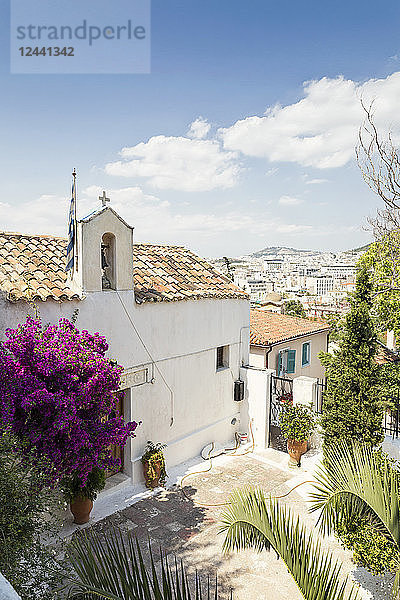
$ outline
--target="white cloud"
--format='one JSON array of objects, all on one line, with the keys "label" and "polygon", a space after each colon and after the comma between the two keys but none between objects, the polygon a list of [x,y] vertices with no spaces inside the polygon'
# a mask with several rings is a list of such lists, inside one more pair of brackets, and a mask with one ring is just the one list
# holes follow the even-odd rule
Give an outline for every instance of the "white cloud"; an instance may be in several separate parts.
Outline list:
[{"label": "white cloud", "polygon": [[202,139],[206,137],[210,131],[211,127],[207,120],[202,117],[198,117],[195,121],[192,122],[187,133],[188,137],[198,139]]},{"label": "white cloud", "polygon": [[233,187],[237,182],[240,170],[237,160],[237,152],[224,151],[218,141],[212,140],[191,139],[184,137],[167,137],[162,135],[150,138],[147,142],[140,143],[135,146],[123,148],[120,153],[122,160],[106,164],[105,170],[107,174],[132,178],[137,177],[146,177],[154,187],[160,189],[171,189],[192,192],[208,191],[219,188],[224,189]]},{"label": "white cloud", "polygon": [[313,179],[307,180],[305,181],[306,185],[314,185],[321,184],[329,182],[329,180],[327,179],[319,178],[315,178],[317,179]]},{"label": "white cloud", "polygon": [[398,100],[400,93],[400,73],[396,72],[384,79],[371,79],[363,83],[359,83],[339,77],[333,79],[325,77],[317,81],[312,81],[304,83],[304,96],[300,101],[286,106],[276,105],[269,108],[263,116],[250,116],[237,122],[228,128],[218,130],[226,149],[241,152],[249,156],[264,157],[272,161],[283,161],[294,162],[307,167],[328,168],[341,167],[350,161],[354,155],[354,148],[357,142],[358,129],[364,117],[360,102],[361,96],[367,105],[375,98],[376,122],[380,130],[392,125],[395,119],[399,128],[398,111]]},{"label": "white cloud", "polygon": [[304,201],[298,198],[286,195],[282,195],[278,200],[279,204],[284,205],[292,206],[301,204]]},{"label": "white cloud", "polygon": [[46,194],[20,205],[12,205],[5,203],[0,203],[0,219],[3,230],[32,234],[38,233],[51,234],[61,236],[66,235],[67,225],[67,216],[69,203],[68,199],[56,195]]},{"label": "white cloud", "polygon": [[276,230],[278,233],[291,234],[297,234],[302,233],[309,232],[313,230],[313,227],[310,225],[288,224],[281,224],[277,226]]},{"label": "white cloud", "polygon": [[[313,230],[312,226],[287,223],[274,216],[267,210],[260,212],[257,208],[246,214],[235,208],[219,212],[184,212],[188,207],[181,207],[181,212],[176,212],[176,207],[156,197],[145,193],[138,187],[127,187],[107,190],[107,196],[111,199],[110,206],[115,210],[131,225],[135,227],[135,240],[142,242],[178,244],[183,243],[190,246],[194,243],[205,244],[204,239],[217,241],[226,234],[233,233],[262,236],[280,233],[286,235],[308,233]],[[35,234],[42,233],[53,235],[66,236],[68,214],[70,198],[66,197],[62,198],[55,195],[43,195],[37,199],[15,206],[0,202],[0,217],[4,230]],[[98,196],[102,195],[103,187],[92,185],[81,191],[78,198],[78,217],[82,218],[101,206]]]},{"label": "white cloud", "polygon": [[[48,194],[18,205],[0,203],[0,219],[4,230],[33,234],[37,233],[62,236],[66,236],[70,198]],[[157,220],[157,215],[161,215],[169,206],[168,202],[144,193],[138,186],[113,190],[107,190],[107,195],[111,200],[112,207],[133,226],[136,222],[145,223],[149,220],[153,225]],[[102,205],[97,197],[102,194],[103,188],[98,186],[90,186],[80,192],[77,203],[78,219],[86,216]]]}]

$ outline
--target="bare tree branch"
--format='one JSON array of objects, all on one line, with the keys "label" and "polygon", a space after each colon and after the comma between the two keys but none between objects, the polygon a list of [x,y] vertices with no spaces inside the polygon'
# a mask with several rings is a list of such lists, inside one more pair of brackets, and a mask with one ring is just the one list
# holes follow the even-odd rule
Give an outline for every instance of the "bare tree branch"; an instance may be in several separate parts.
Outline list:
[{"label": "bare tree branch", "polygon": [[356,149],[356,158],[364,180],[372,191],[378,195],[384,202],[384,207],[377,210],[376,216],[368,219],[369,226],[373,233],[375,240],[381,244],[382,252],[377,253],[376,261],[381,263],[381,272],[386,274],[381,280],[383,287],[377,291],[378,294],[391,291],[399,292],[400,284],[400,158],[399,151],[395,146],[390,132],[385,140],[380,136],[374,121],[373,102],[367,107],[361,99],[361,104],[365,114],[365,119],[359,130],[358,143]]}]

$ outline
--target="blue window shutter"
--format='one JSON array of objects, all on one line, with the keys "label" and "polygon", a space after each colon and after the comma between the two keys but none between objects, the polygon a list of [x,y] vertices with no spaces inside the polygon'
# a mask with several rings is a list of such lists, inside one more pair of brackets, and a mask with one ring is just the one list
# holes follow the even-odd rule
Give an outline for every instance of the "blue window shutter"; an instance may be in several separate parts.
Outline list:
[{"label": "blue window shutter", "polygon": [[294,373],[295,371],[295,364],[296,350],[288,350],[287,353],[287,373]]},{"label": "blue window shutter", "polygon": [[310,344],[311,343],[307,342],[302,345],[302,365],[303,367],[309,365],[310,363]]},{"label": "blue window shutter", "polygon": [[282,368],[282,352],[280,351],[278,352],[277,367],[277,375],[280,376]]}]

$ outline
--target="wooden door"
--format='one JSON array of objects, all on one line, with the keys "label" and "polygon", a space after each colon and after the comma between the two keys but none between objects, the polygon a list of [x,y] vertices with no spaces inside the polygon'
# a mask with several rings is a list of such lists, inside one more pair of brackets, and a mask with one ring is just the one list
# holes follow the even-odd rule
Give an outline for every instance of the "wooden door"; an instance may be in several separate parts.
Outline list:
[{"label": "wooden door", "polygon": [[[106,470],[106,477],[110,477],[115,474],[123,471],[124,463],[124,447],[113,445],[111,445],[110,448],[113,458],[117,458],[121,461],[120,467],[116,467],[112,470]],[[118,399],[116,410],[110,413],[109,418],[115,418],[115,416],[120,416],[124,417],[124,410],[123,404],[124,392],[120,390],[116,395]]]}]

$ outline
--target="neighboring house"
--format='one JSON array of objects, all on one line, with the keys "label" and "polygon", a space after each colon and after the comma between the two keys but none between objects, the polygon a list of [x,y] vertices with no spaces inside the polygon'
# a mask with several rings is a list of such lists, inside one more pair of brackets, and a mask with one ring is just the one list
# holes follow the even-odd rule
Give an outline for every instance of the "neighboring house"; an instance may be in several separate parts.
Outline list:
[{"label": "neighboring house", "polygon": [[282,298],[281,294],[275,292],[271,292],[266,295],[264,300],[261,302],[257,302],[257,308],[261,310],[279,313],[281,312],[284,302]]},{"label": "neighboring house", "polygon": [[320,379],[325,377],[325,371],[318,357],[320,352],[326,352],[328,348],[329,325],[316,321],[254,309],[251,309],[250,352],[250,365],[256,367],[274,369],[279,376],[293,378],[303,375]]},{"label": "neighboring house", "polygon": [[123,472],[134,480],[142,480],[140,458],[147,440],[169,444],[166,450],[167,465],[171,467],[197,455],[206,444],[213,441],[225,444],[234,438],[235,431],[247,426],[246,415],[239,419],[241,403],[234,402],[234,383],[239,377],[239,368],[248,362],[249,332],[249,302],[246,294],[202,259],[183,247],[133,243],[133,230],[111,207],[105,207],[77,223],[77,256],[72,277],[65,273],[67,239],[44,235],[24,235],[17,233],[0,233],[0,333],[3,338],[5,329],[25,321],[27,312],[34,313],[28,303],[36,302],[43,323],[55,322],[62,317],[72,318],[78,308],[77,327],[105,335],[109,344],[108,355],[124,366],[121,387],[124,392],[121,410],[126,420],[142,421],[134,439],[125,446]]}]

